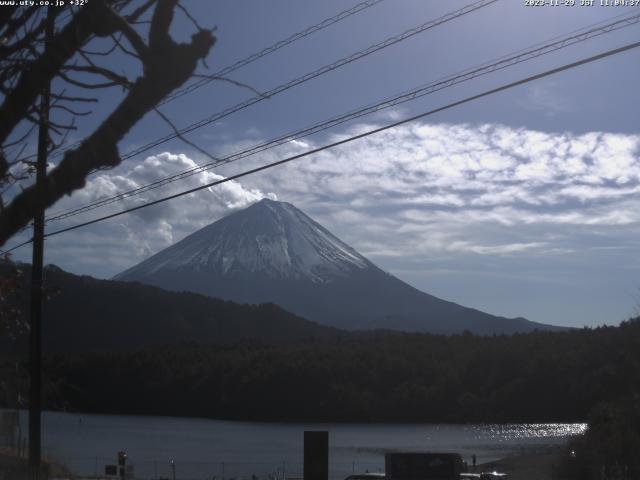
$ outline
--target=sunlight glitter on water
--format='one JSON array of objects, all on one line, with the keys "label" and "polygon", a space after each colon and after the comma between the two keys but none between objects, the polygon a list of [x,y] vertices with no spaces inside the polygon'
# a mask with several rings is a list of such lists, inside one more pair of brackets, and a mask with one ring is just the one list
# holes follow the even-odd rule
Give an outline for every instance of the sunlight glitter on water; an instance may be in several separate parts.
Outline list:
[{"label": "sunlight glitter on water", "polygon": [[[564,445],[569,437],[584,432],[586,424],[428,424],[299,424],[224,421],[192,418],[80,414],[56,412],[43,412],[43,446],[46,453],[59,459],[79,474],[94,474],[104,465],[113,463],[115,453],[122,450],[127,452],[139,478],[170,477],[171,471],[155,472],[170,459],[175,461],[184,476],[189,472],[190,478],[232,477],[249,476],[253,474],[266,475],[284,467],[290,475],[302,470],[303,434],[304,430],[327,430],[330,437],[331,479],[343,479],[354,472],[383,471],[385,452],[457,452],[469,463],[474,455],[479,463],[493,461],[518,453],[544,451]],[[21,421],[26,425],[26,412],[22,412]]]},{"label": "sunlight glitter on water", "polygon": [[474,425],[468,427],[474,432],[477,439],[514,440],[524,438],[537,438],[541,439],[573,436],[583,434],[587,427],[587,423],[541,423],[537,424],[496,424]]}]

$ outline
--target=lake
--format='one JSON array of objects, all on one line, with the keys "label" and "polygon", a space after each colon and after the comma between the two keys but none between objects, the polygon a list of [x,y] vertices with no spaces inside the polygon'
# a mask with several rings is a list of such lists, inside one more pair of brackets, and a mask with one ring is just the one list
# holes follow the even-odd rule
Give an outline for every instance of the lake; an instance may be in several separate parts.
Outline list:
[{"label": "lake", "polygon": [[[46,453],[67,464],[74,473],[89,475],[104,472],[104,464],[116,464],[116,455],[119,450],[127,451],[129,462],[135,466],[136,479],[172,478],[172,462],[178,479],[230,480],[234,478],[256,476],[275,479],[302,477],[303,430],[328,430],[329,434],[331,479],[341,479],[354,472],[384,470],[384,453],[390,451],[440,451],[459,452],[470,465],[472,455],[476,454],[478,463],[494,460],[524,450],[541,449],[562,444],[572,435],[579,434],[586,428],[586,424],[495,424],[473,425],[428,424],[296,424],[241,422],[186,418],[80,414],[45,412],[43,416],[43,448]],[[22,412],[23,428],[26,432],[26,412]]]}]

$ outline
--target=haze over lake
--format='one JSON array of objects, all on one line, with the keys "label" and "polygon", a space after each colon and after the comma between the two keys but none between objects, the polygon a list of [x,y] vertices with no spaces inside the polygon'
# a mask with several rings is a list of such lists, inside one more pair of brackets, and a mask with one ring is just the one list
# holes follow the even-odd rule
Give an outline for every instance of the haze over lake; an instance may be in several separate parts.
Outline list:
[{"label": "haze over lake", "polygon": [[[328,430],[330,447],[330,478],[341,479],[353,472],[384,470],[384,453],[388,451],[458,451],[470,465],[472,455],[476,454],[478,463],[494,460],[523,450],[540,449],[564,443],[569,436],[583,432],[586,424],[504,424],[468,425],[436,424],[294,424],[239,422],[183,418],[77,414],[46,412],[43,417],[44,451],[65,462],[74,472],[85,474],[102,473],[105,464],[114,463],[117,451],[125,450],[136,471],[136,478],[150,478],[158,476],[171,476],[169,461],[174,460],[178,478],[226,478],[274,475],[281,478],[283,468],[287,477],[302,477],[302,439],[304,430]],[[26,426],[26,416],[23,411],[23,425]]]}]

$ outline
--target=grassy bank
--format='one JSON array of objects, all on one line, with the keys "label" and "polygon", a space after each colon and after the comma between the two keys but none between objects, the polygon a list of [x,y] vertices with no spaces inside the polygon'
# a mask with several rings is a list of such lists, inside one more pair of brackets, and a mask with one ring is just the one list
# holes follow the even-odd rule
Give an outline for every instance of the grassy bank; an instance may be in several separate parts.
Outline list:
[{"label": "grassy bank", "polygon": [[[0,479],[13,480],[26,480],[29,478],[28,471],[28,458],[20,457],[14,449],[4,448],[0,448]],[[41,463],[42,473],[42,478],[72,478],[71,474],[64,466],[52,459],[45,458]]]}]

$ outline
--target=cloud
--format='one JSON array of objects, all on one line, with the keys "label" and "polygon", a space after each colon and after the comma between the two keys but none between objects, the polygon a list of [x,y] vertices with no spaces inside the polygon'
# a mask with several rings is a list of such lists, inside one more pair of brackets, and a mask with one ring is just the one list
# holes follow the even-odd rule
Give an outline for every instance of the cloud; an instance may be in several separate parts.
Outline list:
[{"label": "cloud", "polygon": [[[214,188],[210,187],[188,195],[97,224],[89,229],[81,229],[64,238],[52,237],[49,243],[48,254],[51,259],[64,265],[70,263],[75,264],[74,270],[82,271],[82,263],[94,269],[95,264],[109,257],[109,262],[103,266],[104,275],[111,275],[182,239],[187,235],[233,211],[244,208],[264,198],[278,199],[276,194],[255,188],[247,188],[237,181],[228,181]],[[125,191],[156,182],[170,175],[192,169],[197,166],[195,161],[183,154],[165,153],[149,157],[137,164],[124,165],[116,170],[104,172],[92,177],[84,188],[63,201],[59,202],[49,215]],[[203,171],[195,174],[184,180],[134,196],[105,208],[98,209],[63,221],[49,223],[49,231],[75,224],[87,219],[139,205],[169,195],[224,179],[226,177],[211,171]]]},{"label": "cloud", "polygon": [[[640,136],[600,132],[582,134],[541,132],[495,124],[440,124],[416,123],[397,128],[263,172],[232,181],[78,231],[49,239],[48,258],[75,271],[94,273],[102,258],[110,258],[98,273],[105,277],[128,267],[227,214],[266,197],[292,202],[384,268],[407,270],[431,262],[481,258],[502,264],[524,258],[552,262],[585,255],[593,248],[600,255],[636,254],[640,222]],[[93,176],[85,188],[57,205],[52,211],[73,207],[120,191],[133,189],[196,166],[197,155],[164,153]],[[372,123],[360,124],[320,141],[307,138],[212,171],[200,172],[188,178],[119,203],[50,227],[54,229],[224,178],[232,174],[377,127]],[[233,152],[253,142],[244,141],[220,145],[220,151]]]},{"label": "cloud", "polygon": [[[283,199],[295,203],[368,255],[377,258],[414,257],[445,257],[453,253],[491,256],[536,255],[556,256],[589,248],[589,237],[608,231],[613,235],[635,235],[640,223],[640,136],[601,132],[577,135],[570,132],[552,133],[494,124],[439,124],[417,123],[392,129],[248,178],[244,181],[261,189],[271,188]],[[266,153],[251,161],[243,160],[242,169],[299,153],[299,146],[291,146],[276,153]],[[358,125],[326,139],[326,144],[376,127],[374,123]],[[311,149],[322,144],[306,140]],[[239,171],[237,164],[228,171]]]},{"label": "cloud", "polygon": [[572,106],[568,100],[568,96],[560,91],[560,87],[555,80],[548,80],[533,84],[527,88],[526,93],[523,99],[520,103],[523,107],[531,111],[538,112],[543,112],[549,117],[553,117],[560,114],[572,111]]}]

